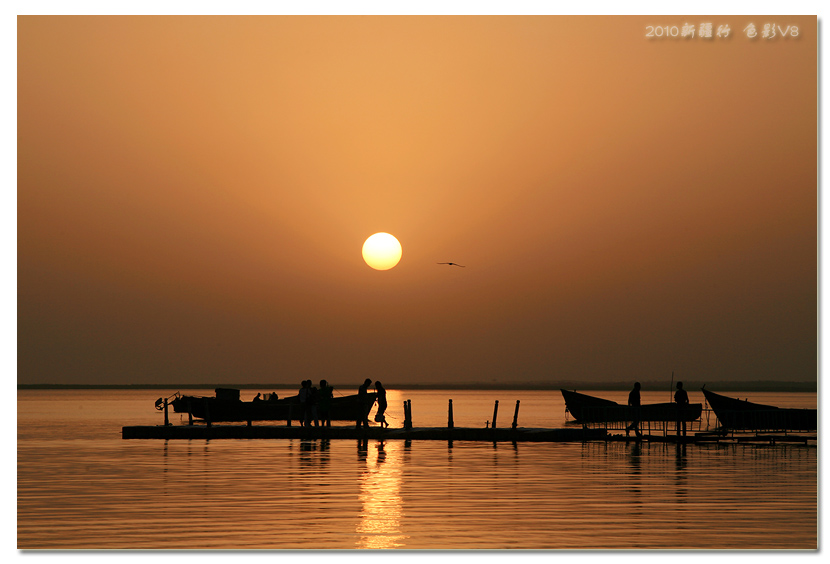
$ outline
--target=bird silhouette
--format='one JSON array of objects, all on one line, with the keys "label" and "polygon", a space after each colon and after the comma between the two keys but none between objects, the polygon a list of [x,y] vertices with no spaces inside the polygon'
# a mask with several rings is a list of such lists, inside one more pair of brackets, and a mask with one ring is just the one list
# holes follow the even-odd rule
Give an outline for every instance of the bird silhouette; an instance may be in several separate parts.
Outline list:
[{"label": "bird silhouette", "polygon": [[464,267],[464,265],[456,264],[458,263],[448,262],[441,262],[436,264],[443,264],[455,266],[462,267]]}]

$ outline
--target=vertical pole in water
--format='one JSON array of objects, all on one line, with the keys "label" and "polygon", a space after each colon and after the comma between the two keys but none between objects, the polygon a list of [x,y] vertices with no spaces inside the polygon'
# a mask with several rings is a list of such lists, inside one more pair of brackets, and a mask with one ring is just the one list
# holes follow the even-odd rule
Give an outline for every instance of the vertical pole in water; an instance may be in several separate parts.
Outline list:
[{"label": "vertical pole in water", "polygon": [[674,373],[672,370],[672,375],[670,389],[670,402],[668,403],[671,403],[673,398],[672,397],[674,385],[673,383]]},{"label": "vertical pole in water", "polygon": [[517,426],[517,422],[518,414],[519,410],[520,400],[517,400],[512,425],[512,429],[516,430]]},{"label": "vertical pole in water", "polygon": [[207,398],[206,397],[204,401],[205,407],[205,417],[206,425],[209,429],[211,426],[211,422],[209,408],[209,402]]},{"label": "vertical pole in water", "polygon": [[164,408],[164,426],[169,426],[168,409],[168,402],[166,397],[163,404]]},{"label": "vertical pole in water", "polygon": [[410,399],[408,400],[407,401],[408,407],[408,411],[409,429],[413,428],[412,415],[411,399]]},{"label": "vertical pole in water", "polygon": [[188,409],[189,422],[188,424],[192,426],[193,424],[192,404],[192,400],[188,400],[187,411]]},{"label": "vertical pole in water", "polygon": [[496,421],[498,409],[499,401],[495,399],[495,403],[492,422],[492,429],[496,429]]},{"label": "vertical pole in water", "polygon": [[408,409],[407,400],[403,400],[404,418],[404,429],[409,429],[409,414]]},{"label": "vertical pole in water", "polygon": [[453,400],[449,398],[448,411],[448,428],[452,429],[454,427],[453,412]]},{"label": "vertical pole in water", "polygon": [[[672,395],[674,387],[673,381],[674,377],[674,371],[672,371],[672,375],[670,389],[670,394],[669,403],[672,403],[673,399]],[[664,435],[665,437],[668,431],[669,422],[665,420],[664,425]]]},{"label": "vertical pole in water", "polygon": [[292,418],[293,404],[289,403],[288,408],[287,428],[292,426]]}]

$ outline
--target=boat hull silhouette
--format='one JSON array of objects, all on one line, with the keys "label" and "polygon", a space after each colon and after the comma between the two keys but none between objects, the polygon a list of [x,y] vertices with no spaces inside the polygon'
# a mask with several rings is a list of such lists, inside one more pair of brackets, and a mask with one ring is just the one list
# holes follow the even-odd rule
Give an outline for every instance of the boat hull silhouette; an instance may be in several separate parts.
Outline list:
[{"label": "boat hull silhouette", "polygon": [[643,404],[638,408],[620,404],[613,401],[572,391],[561,389],[565,402],[567,411],[572,415],[577,422],[586,423],[622,422],[638,421],[642,422],[685,421],[696,421],[702,413],[702,404],[688,404],[683,406],[673,403]]},{"label": "boat hull silhouette", "polygon": [[702,388],[702,391],[708,403],[711,407],[723,428],[738,430],[783,430],[802,431],[817,430],[817,409],[801,409],[785,408],[755,403],[726,396]]},{"label": "boat hull silhouette", "polygon": [[[238,390],[216,389],[217,396],[199,396],[179,395],[170,402],[175,413],[190,413],[194,418],[219,422],[246,421],[281,421],[298,420],[303,417],[303,409],[298,395],[276,400],[242,401],[238,399]],[[365,401],[360,401],[358,394],[331,398],[330,417],[332,421],[357,421],[367,418],[376,400],[376,393],[368,393]]]}]

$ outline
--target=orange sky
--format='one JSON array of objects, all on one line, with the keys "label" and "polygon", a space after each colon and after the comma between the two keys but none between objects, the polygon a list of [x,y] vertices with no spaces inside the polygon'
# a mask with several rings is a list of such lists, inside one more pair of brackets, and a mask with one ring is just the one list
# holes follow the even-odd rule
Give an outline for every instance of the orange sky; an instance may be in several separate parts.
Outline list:
[{"label": "orange sky", "polygon": [[[325,378],[346,389],[368,377],[387,383],[656,380],[672,374],[691,380],[814,380],[817,372],[817,34],[815,17],[691,16],[639,17],[26,17],[18,18],[18,383],[113,383],[288,382]],[[362,242],[378,230],[394,234],[404,247],[401,263],[390,271],[374,271],[361,260]],[[646,26],[708,23],[731,27],[728,39],[646,39]],[[749,40],[742,30],[750,23],[799,27],[799,37]],[[464,269],[436,265],[447,260],[464,264]]]}]

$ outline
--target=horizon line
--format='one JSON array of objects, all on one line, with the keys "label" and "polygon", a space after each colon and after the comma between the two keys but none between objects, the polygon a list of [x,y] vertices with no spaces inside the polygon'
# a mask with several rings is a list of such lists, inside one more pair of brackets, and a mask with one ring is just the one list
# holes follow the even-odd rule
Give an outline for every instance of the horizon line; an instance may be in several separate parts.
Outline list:
[{"label": "horizon line", "polygon": [[[421,389],[452,390],[480,389],[491,390],[509,390],[513,389],[534,390],[582,389],[587,390],[628,390],[635,381],[578,382],[570,380],[553,383],[531,382],[500,383],[494,382],[446,383],[402,383],[388,387],[388,389],[415,390]],[[248,389],[291,389],[298,387],[298,383],[226,383],[132,384],[61,384],[55,383],[17,384],[17,390],[80,389],[206,389],[225,388]],[[716,382],[688,379],[684,383],[687,390],[699,389],[705,386],[724,391],[781,391],[818,392],[818,381],[755,380],[751,381],[741,381],[735,380]],[[643,391],[663,391],[670,388],[664,381],[640,380]],[[358,382],[353,387],[358,388]]]}]

